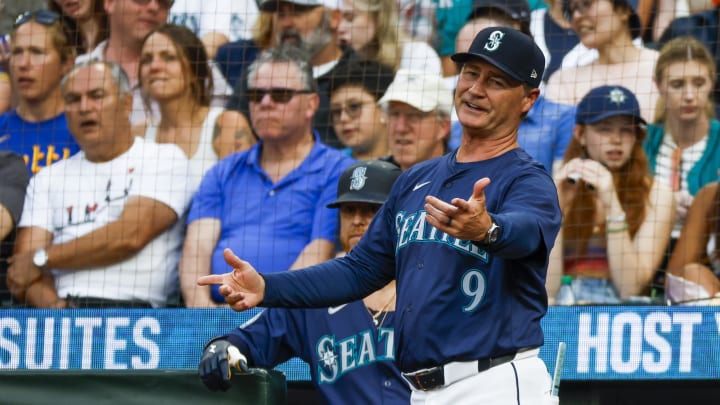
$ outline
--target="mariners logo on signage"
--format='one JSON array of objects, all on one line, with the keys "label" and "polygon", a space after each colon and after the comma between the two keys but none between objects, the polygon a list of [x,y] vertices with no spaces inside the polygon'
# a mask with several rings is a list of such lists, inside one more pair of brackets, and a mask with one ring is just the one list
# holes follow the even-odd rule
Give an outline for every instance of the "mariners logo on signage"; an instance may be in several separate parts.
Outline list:
[{"label": "mariners logo on signage", "polygon": [[492,52],[498,49],[505,34],[501,31],[493,31],[490,35],[484,47],[485,50]]},{"label": "mariners logo on signage", "polygon": [[358,167],[353,170],[351,177],[350,190],[361,190],[365,185],[367,179],[366,174],[367,167],[361,166],[363,167]]}]

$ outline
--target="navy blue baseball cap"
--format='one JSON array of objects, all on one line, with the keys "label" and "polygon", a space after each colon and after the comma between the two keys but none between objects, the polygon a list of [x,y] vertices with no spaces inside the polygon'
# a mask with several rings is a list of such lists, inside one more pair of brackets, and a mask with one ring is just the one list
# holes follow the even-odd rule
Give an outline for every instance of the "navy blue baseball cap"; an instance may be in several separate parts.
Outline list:
[{"label": "navy blue baseball cap", "polygon": [[610,117],[617,116],[630,116],[640,123],[646,126],[646,121],[642,118],[639,103],[635,95],[628,89],[624,87],[615,85],[601,86],[593,89],[585,95],[577,106],[576,115],[576,124],[593,124]]},{"label": "navy blue baseball cap", "polygon": [[387,198],[395,181],[401,173],[400,167],[388,162],[379,160],[367,160],[358,162],[346,169],[340,177],[338,184],[337,199],[332,203],[327,205],[328,208],[336,208],[345,203],[356,203],[383,204]]},{"label": "navy blue baseball cap", "polygon": [[483,13],[485,10],[494,9],[499,10],[514,20],[530,22],[531,15],[531,11],[527,0],[473,0],[473,12],[468,16],[468,21]]},{"label": "navy blue baseball cap", "polygon": [[461,64],[473,60],[482,60],[491,64],[501,70],[514,79],[536,88],[541,84],[545,65],[545,58],[542,52],[530,36],[512,28],[506,27],[490,27],[484,29],[477,34],[467,52],[456,53],[451,57],[453,61]]}]

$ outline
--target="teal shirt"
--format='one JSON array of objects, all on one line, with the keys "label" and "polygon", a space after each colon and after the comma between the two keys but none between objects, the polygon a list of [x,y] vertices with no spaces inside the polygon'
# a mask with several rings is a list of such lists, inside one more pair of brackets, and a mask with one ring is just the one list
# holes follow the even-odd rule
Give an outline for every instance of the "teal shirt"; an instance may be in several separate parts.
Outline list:
[{"label": "teal shirt", "polygon": [[436,4],[436,19],[435,23],[436,31],[436,41],[435,48],[441,57],[449,56],[455,53],[455,39],[459,31],[468,20],[473,8],[473,0],[435,0]]},{"label": "teal shirt", "polygon": [[[686,175],[690,194],[694,196],[704,185],[718,180],[718,169],[720,169],[720,133],[720,122],[715,119],[711,119],[707,142],[705,149],[701,157]],[[664,126],[661,124],[652,124],[647,127],[647,135],[643,145],[646,154],[650,165],[651,173],[654,175],[656,171],[657,158],[664,135]]]}]

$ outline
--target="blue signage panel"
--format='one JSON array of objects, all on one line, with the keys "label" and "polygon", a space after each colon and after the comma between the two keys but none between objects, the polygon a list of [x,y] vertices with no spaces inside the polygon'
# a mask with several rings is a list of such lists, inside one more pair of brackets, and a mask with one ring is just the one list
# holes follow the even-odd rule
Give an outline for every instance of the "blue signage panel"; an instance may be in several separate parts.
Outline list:
[{"label": "blue signage panel", "polygon": [[571,380],[683,379],[720,379],[720,309],[709,307],[614,306],[610,307],[595,306],[591,307],[576,306],[572,307],[552,307],[543,321],[543,329],[545,333],[545,344],[540,353],[552,373],[554,369],[555,356],[559,342],[563,341],[568,345],[561,377]]},{"label": "blue signage panel", "polygon": [[[0,369],[55,370],[103,369],[112,370],[143,369],[195,369],[205,342],[242,324],[257,314],[258,310],[236,313],[228,309],[170,309],[148,310],[133,309],[75,310],[11,310],[0,310]],[[684,379],[720,379],[720,310],[713,307],[640,307],[636,306],[590,307],[552,307],[543,321],[546,343],[540,354],[553,373],[558,344],[562,341],[568,346],[561,377],[566,380]],[[309,367],[297,358],[278,366],[290,380],[309,380]]]}]

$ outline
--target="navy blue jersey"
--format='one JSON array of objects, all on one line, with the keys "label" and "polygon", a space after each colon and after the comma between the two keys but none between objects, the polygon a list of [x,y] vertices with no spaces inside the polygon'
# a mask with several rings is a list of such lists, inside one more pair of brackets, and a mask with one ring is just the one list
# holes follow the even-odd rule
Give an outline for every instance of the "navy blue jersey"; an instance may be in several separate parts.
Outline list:
[{"label": "navy blue jersey", "polygon": [[410,389],[393,363],[395,358],[393,321],[394,313],[390,312],[379,317],[383,321],[378,330],[374,325],[363,301],[356,301],[346,305],[319,309],[267,309],[241,328],[236,328],[226,338],[248,357],[250,367],[271,368],[297,355],[309,364],[313,382],[328,404],[408,404],[410,400]]},{"label": "navy blue jersey", "polygon": [[[391,193],[360,242],[347,256],[300,271],[266,275],[266,288],[263,306],[326,306],[360,298],[381,287],[394,277],[397,281],[396,327],[397,363],[401,371],[408,372],[453,361],[464,361],[511,353],[521,348],[542,346],[543,338],[540,322],[547,310],[545,280],[549,254],[560,226],[561,217],[555,185],[546,170],[520,148],[481,162],[457,163],[454,153],[416,165],[400,176]],[[488,176],[492,182],[485,190],[487,210],[501,229],[498,241],[490,246],[455,239],[431,226],[425,220],[425,197],[430,194],[448,202],[456,197],[470,198],[475,181]]]}]

